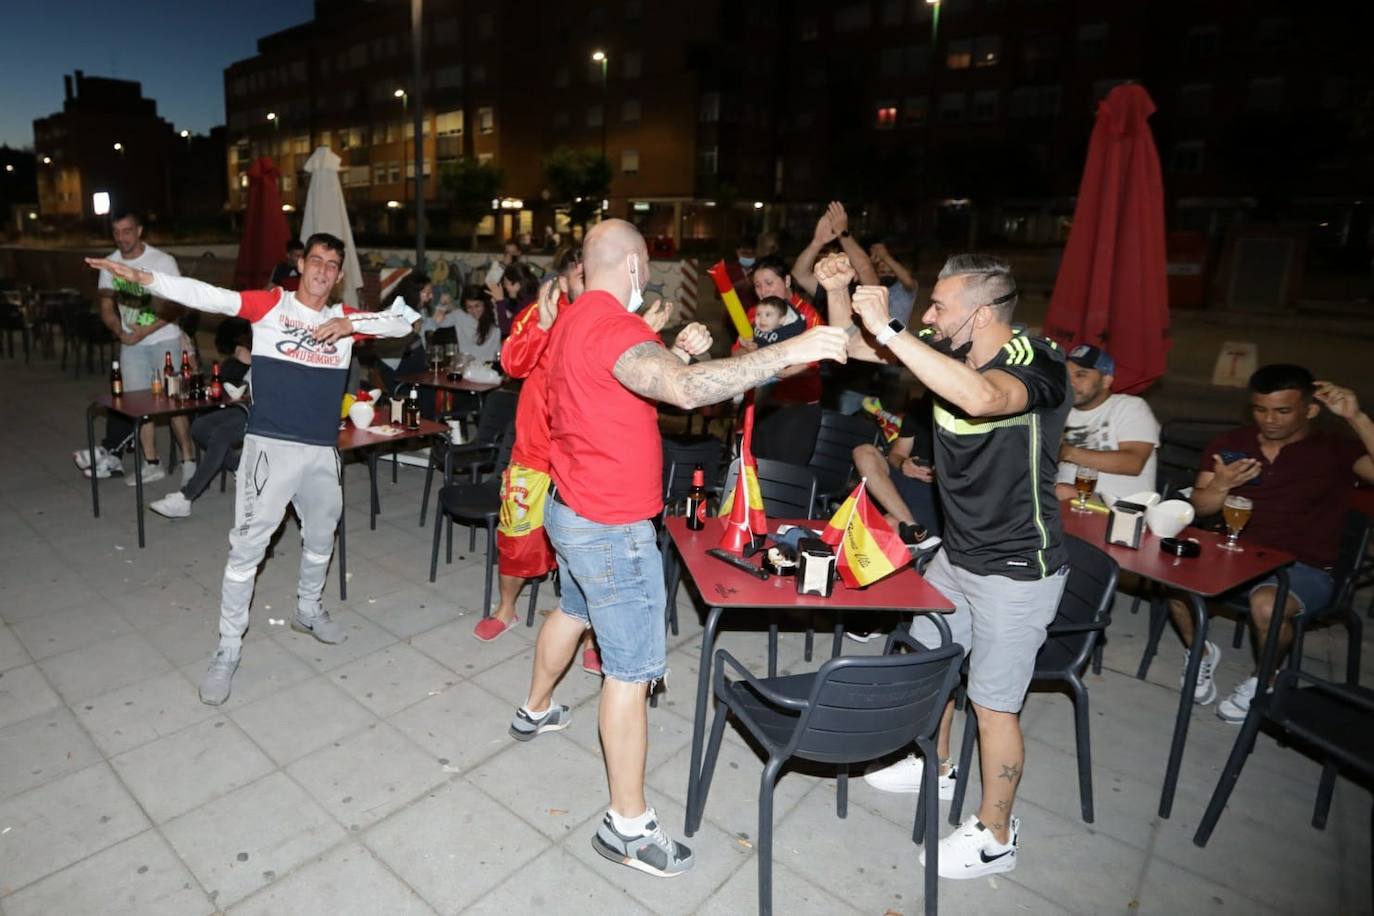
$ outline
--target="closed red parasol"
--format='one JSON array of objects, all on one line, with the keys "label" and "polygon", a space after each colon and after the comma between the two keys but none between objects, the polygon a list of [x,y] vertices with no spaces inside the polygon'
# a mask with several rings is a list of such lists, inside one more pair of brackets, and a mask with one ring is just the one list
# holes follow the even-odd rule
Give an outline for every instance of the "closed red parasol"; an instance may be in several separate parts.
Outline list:
[{"label": "closed red parasol", "polygon": [[1045,323],[1045,334],[1067,347],[1086,342],[1106,349],[1118,365],[1113,388],[1119,392],[1141,392],[1165,373],[1170,348],[1163,191],[1160,162],[1147,119],[1156,109],[1145,88],[1134,84],[1116,86],[1099,105],[1071,229]]},{"label": "closed red parasol", "polygon": [[278,182],[280,171],[269,157],[260,157],[249,167],[249,195],[234,277],[235,289],[260,289],[266,286],[276,265],[284,260],[286,244],[291,234],[283,211]]}]

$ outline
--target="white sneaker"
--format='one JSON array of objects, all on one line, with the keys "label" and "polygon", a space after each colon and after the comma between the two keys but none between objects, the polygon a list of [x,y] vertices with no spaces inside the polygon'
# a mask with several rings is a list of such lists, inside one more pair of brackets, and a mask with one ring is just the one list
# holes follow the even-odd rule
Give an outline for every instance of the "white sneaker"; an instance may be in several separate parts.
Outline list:
[{"label": "white sneaker", "polygon": [[[102,457],[98,455],[95,467],[95,476],[99,479],[106,479],[113,475],[123,475],[123,465],[118,456],[108,453]],[[88,467],[83,470],[83,475],[88,478],[92,475],[92,469]]]},{"label": "white sneaker", "polygon": [[[888,766],[872,768],[864,774],[864,781],[875,789],[888,792],[910,794],[917,794],[921,791],[924,766],[924,760],[913,753]],[[937,782],[939,800],[953,800],[957,775],[957,765],[951,764],[948,772],[940,774]]]},{"label": "white sneaker", "polygon": [[[160,462],[156,464],[152,464],[145,462],[141,465],[142,475],[141,473],[142,481],[145,485],[166,478],[166,472]],[[132,487],[136,486],[139,475],[135,474],[129,474],[125,485]]]},{"label": "white sneaker", "polygon": [[1224,721],[1231,724],[1240,724],[1246,719],[1252,701],[1257,691],[1257,677],[1251,676],[1240,683],[1228,697],[1218,704],[1217,715]]},{"label": "white sneaker", "polygon": [[[73,452],[72,457],[77,467],[83,471],[88,469],[92,463],[91,452],[85,449],[80,449]],[[102,446],[96,446],[94,452],[94,458],[96,462],[103,461],[109,454],[107,450]]]},{"label": "white sneaker", "polygon": [[180,491],[176,490],[149,504],[148,508],[152,511],[167,518],[184,518],[190,516],[192,503]]},{"label": "white sneaker", "polygon": [[[976,813],[968,816],[960,827],[939,841],[939,877],[949,879],[970,879],[992,874],[1012,871],[1016,866],[1020,819],[1016,815],[1011,818],[1009,842],[1004,844],[998,842],[992,832],[981,823]],[[927,858],[923,849],[918,860],[924,866]]]},{"label": "white sneaker", "polygon": [[[1214,672],[1221,659],[1221,654],[1219,648],[1215,643],[1208,641],[1205,645],[1205,651],[1200,664],[1195,690],[1194,699],[1196,705],[1208,705],[1215,701],[1217,696],[1217,690],[1214,680]],[[1185,651],[1184,660],[1184,672],[1180,677],[1180,688],[1186,679],[1187,654]]]},{"label": "white sneaker", "polygon": [[182,487],[188,485],[191,479],[195,475],[197,468],[197,463],[194,461],[183,460],[181,464],[181,471]]}]

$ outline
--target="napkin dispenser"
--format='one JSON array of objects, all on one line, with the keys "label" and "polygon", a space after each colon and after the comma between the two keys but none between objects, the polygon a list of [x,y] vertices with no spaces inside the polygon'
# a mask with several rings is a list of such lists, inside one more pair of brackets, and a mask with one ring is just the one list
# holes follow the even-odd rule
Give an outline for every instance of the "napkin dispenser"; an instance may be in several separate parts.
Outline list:
[{"label": "napkin dispenser", "polygon": [[797,545],[797,555],[796,590],[798,594],[826,597],[831,596],[836,570],[836,557],[831,547],[819,538],[802,538]]},{"label": "napkin dispenser", "polygon": [[1145,525],[1146,506],[1120,498],[1113,505],[1109,514],[1106,537],[1106,543],[1138,549],[1141,542]]}]

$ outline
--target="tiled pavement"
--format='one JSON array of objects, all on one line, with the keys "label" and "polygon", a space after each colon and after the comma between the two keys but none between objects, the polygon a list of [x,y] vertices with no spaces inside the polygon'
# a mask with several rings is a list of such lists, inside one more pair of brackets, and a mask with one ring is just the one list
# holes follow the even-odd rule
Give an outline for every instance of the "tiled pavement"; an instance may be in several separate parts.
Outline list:
[{"label": "tiled pavement", "polygon": [[[268,621],[289,616],[300,549],[290,522],[259,579],[251,630],[231,701],[217,710],[199,704],[194,687],[215,641],[216,606],[232,499],[212,486],[186,521],[148,517],[148,548],[136,548],[131,491],[117,481],[104,484],[102,518],[91,518],[88,490],[67,457],[81,442],[83,401],[103,380],[60,374],[53,361],[2,360],[0,369],[0,745],[0,912],[7,914],[386,914],[478,912],[639,913],[748,913],[754,908],[757,760],[732,730],[723,752],[691,874],[664,883],[596,857],[588,841],[607,796],[595,727],[597,682],[574,667],[556,696],[575,708],[572,727],[522,746],[507,739],[506,725],[528,682],[534,631],[521,627],[490,645],[469,637],[482,594],[482,563],[459,534],[455,562],[428,584],[429,529],[416,526],[421,473],[405,467],[396,486],[385,480],[378,529],[367,531],[365,469],[349,466],[350,599],[340,603],[334,578],[326,597],[351,638],[331,648]],[[1197,850],[1190,838],[1236,731],[1203,709],[1194,718],[1173,819],[1154,815],[1177,691],[1177,653],[1172,642],[1145,684],[1132,678],[1145,626],[1120,601],[1103,676],[1090,678],[1098,823],[1079,819],[1070,707],[1061,695],[1033,694],[1024,716],[1029,759],[1018,809],[1024,820],[1022,862],[1010,876],[940,885],[947,913],[1357,913],[1369,910],[1369,794],[1342,780],[1325,833],[1308,826],[1319,767],[1263,736],[1208,849]],[[914,799],[881,795],[855,780],[848,820],[835,819],[833,781],[792,772],[781,782],[777,804],[775,899],[778,913],[918,913],[921,882],[910,830]],[[682,635],[670,640],[670,690],[650,716],[649,796],[671,828],[681,829],[700,625],[685,596]],[[1343,630],[1315,633],[1307,648],[1318,662],[1345,656]],[[736,632],[722,641],[749,663],[763,663],[764,637]],[[1218,678],[1225,690],[1241,676],[1247,652],[1228,651]],[[801,670],[801,636],[783,635],[782,665]]]}]

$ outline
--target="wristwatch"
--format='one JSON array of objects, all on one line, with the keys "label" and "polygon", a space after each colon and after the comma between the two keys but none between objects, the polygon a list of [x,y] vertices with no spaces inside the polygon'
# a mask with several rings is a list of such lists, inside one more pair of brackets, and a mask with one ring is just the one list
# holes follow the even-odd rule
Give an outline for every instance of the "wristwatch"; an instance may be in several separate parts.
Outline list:
[{"label": "wristwatch", "polygon": [[906,330],[905,324],[898,319],[893,318],[888,322],[887,326],[875,335],[877,344],[884,346],[899,334]]}]

